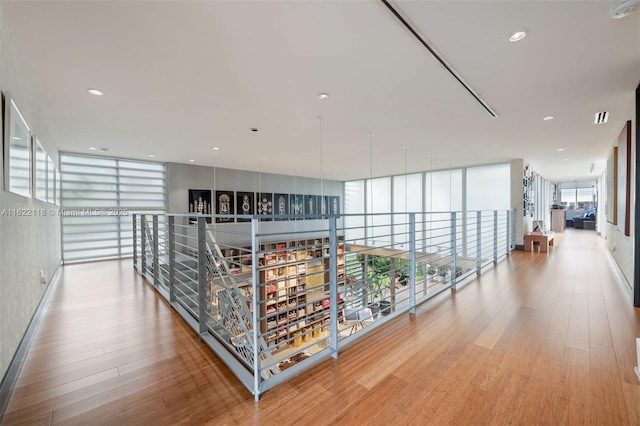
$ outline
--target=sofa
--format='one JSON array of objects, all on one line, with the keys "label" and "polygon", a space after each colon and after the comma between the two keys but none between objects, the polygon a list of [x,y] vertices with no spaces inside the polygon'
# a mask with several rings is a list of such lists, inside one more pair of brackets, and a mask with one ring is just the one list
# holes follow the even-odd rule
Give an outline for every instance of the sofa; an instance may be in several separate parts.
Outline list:
[{"label": "sofa", "polygon": [[[582,215],[577,217],[572,218],[573,222],[574,228],[579,229],[585,229],[585,227],[584,223],[587,222],[594,222],[595,224],[596,218],[596,213],[594,212],[586,212]],[[589,226],[588,225],[587,229],[596,229]]]}]

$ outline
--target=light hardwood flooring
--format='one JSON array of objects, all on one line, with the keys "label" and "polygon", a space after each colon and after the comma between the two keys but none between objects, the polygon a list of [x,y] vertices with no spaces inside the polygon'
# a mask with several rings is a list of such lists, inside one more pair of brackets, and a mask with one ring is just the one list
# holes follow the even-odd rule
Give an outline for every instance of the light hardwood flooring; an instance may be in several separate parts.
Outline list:
[{"label": "light hardwood flooring", "polygon": [[548,253],[516,252],[479,277],[467,281],[454,292],[446,292],[418,308],[416,316],[405,316],[342,351],[338,360],[327,360],[311,370],[265,393],[258,403],[173,311],[137,276],[129,260],[67,266],[40,325],[2,424],[154,425],[201,424],[325,425],[484,424],[548,424],[640,425],[640,383],[633,370],[636,363],[635,338],[640,336],[640,309],[633,309],[630,289],[620,281],[607,256],[602,240],[592,231],[568,230]]}]

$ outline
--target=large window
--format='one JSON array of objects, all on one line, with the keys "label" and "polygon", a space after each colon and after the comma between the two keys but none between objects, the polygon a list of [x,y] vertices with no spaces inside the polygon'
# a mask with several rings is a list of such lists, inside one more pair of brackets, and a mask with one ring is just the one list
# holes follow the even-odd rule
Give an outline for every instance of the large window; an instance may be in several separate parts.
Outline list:
[{"label": "large window", "polygon": [[161,212],[166,210],[165,191],[165,168],[164,164],[69,154],[61,154],[62,180],[63,236],[64,261],[71,262],[131,256],[133,252],[131,211]]}]

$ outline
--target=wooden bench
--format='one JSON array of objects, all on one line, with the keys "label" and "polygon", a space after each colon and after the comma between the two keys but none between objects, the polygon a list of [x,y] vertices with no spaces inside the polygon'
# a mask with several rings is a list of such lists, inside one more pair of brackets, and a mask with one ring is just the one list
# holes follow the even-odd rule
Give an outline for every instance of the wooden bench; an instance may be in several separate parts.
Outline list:
[{"label": "wooden bench", "polygon": [[548,253],[549,246],[554,246],[554,233],[553,232],[546,234],[537,234],[531,233],[524,235],[524,251],[532,251],[532,247],[534,243],[538,243],[540,246],[540,252]]}]

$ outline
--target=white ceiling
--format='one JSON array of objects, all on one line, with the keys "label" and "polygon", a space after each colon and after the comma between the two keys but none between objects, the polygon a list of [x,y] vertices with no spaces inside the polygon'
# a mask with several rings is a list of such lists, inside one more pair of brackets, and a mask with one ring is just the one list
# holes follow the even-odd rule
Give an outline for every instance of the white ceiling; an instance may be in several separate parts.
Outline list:
[{"label": "white ceiling", "polygon": [[[500,116],[493,119],[377,0],[363,1],[223,1],[190,2],[2,1],[2,12],[21,56],[23,69],[38,97],[55,143],[61,150],[89,153],[88,146],[108,148],[108,155],[150,160],[148,154],[155,154],[154,160],[213,165],[232,168],[319,177],[322,163],[325,178],[343,180],[381,175],[488,163],[524,158],[546,178],[557,181],[587,179],[591,162],[600,170],[625,121],[633,114],[634,90],[640,79],[640,13],[613,21],[608,14],[615,1],[400,1],[396,3],[426,37]],[[513,30],[527,28],[529,36],[515,44],[506,40]],[[609,123],[597,126],[593,122],[595,112],[609,110]],[[106,93],[101,97],[90,95],[86,89],[95,87]],[[374,133],[372,163],[369,154],[369,131]],[[331,99],[321,102],[316,96],[327,91]],[[556,120],[542,121],[546,115],[554,115]],[[409,146],[405,164],[404,144]]]}]

